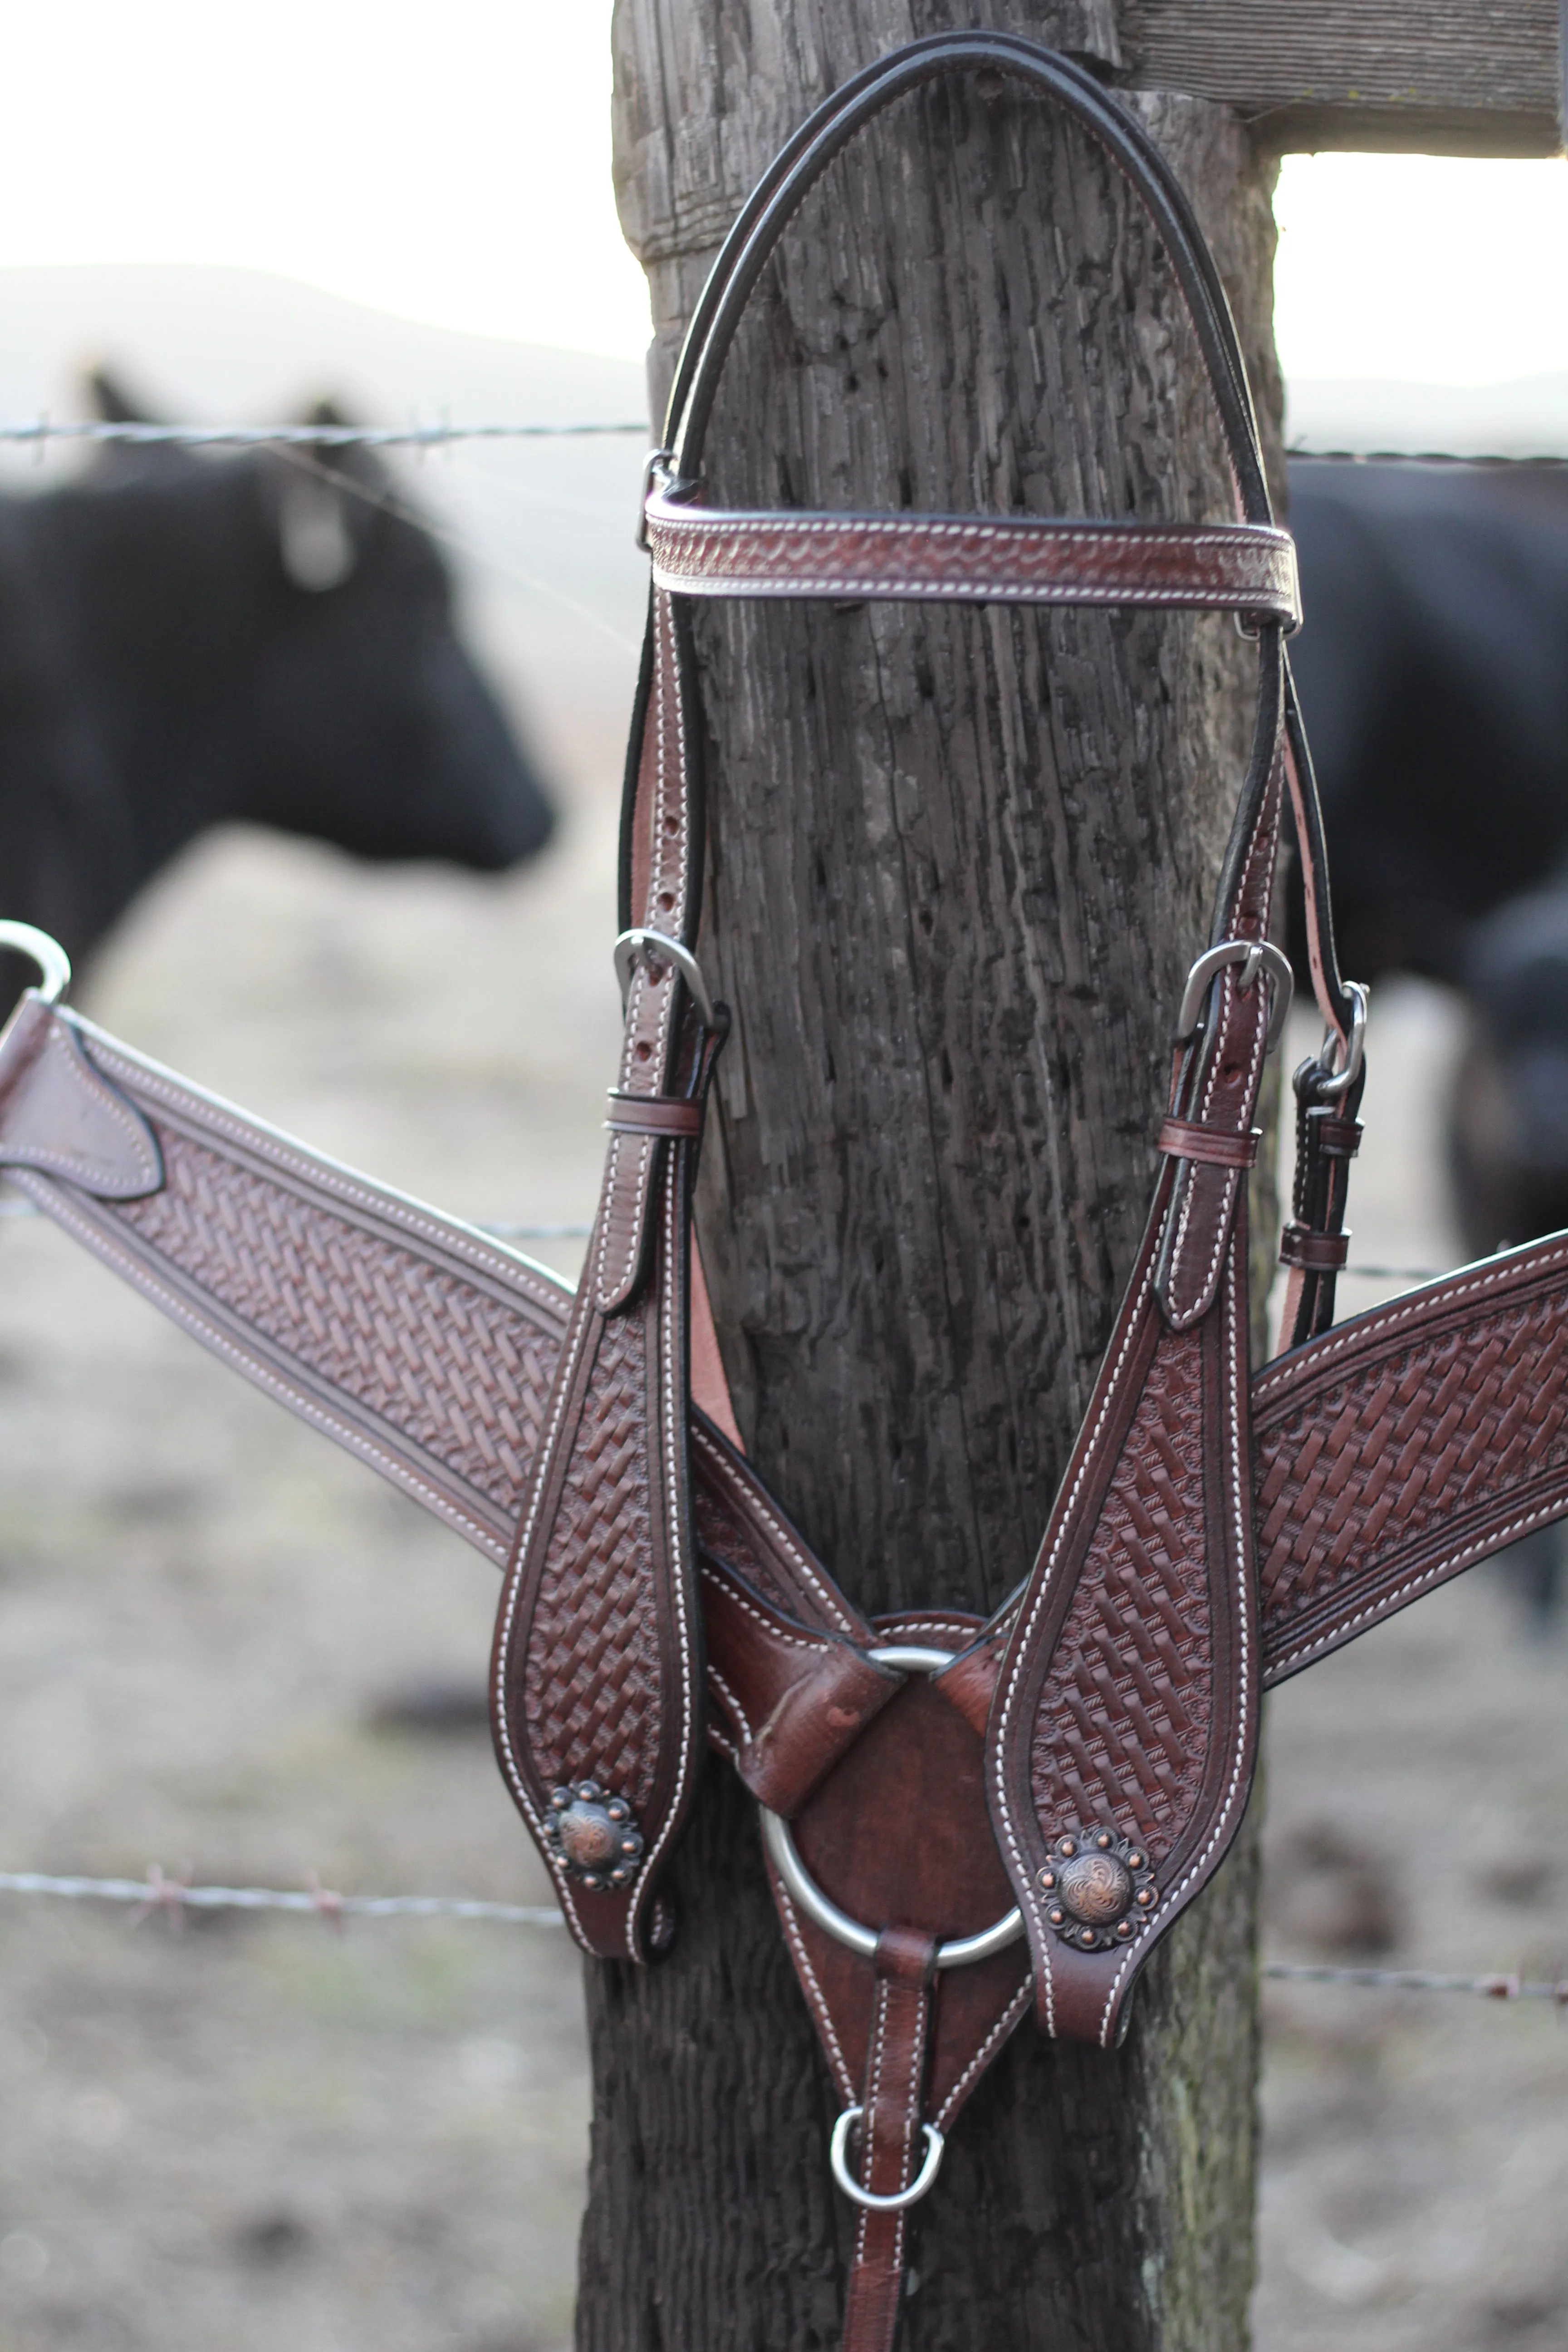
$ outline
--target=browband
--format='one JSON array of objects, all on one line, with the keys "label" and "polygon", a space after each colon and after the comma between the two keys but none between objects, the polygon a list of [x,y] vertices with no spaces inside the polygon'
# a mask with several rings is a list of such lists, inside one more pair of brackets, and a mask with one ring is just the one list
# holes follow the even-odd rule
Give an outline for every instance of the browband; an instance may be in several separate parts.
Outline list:
[{"label": "browband", "polygon": [[1294,544],[1286,531],[1264,525],[1134,525],[1007,518],[717,512],[697,504],[678,504],[659,490],[657,476],[644,509],[655,588],[695,596],[874,599],[1222,610],[1294,629],[1300,619]]}]

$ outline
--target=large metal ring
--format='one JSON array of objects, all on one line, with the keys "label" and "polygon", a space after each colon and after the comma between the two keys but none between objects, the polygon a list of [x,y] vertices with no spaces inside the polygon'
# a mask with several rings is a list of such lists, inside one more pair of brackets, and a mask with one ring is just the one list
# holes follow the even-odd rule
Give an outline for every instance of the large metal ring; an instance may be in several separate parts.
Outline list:
[{"label": "large metal ring", "polygon": [[923,2123],[927,2151],[919,2174],[910,2187],[897,2193],[879,2195],[863,2189],[848,2171],[846,2154],[848,2136],[855,2124],[863,2117],[864,2106],[853,2105],[843,2111],[835,2122],[829,2146],[830,2167],[835,2180],[847,2196],[861,2206],[878,2211],[901,2211],[926,2196],[940,2171],[945,2147],[944,2135],[934,2124]]},{"label": "large metal ring", "polygon": [[52,1004],[61,998],[71,982],[71,964],[64,950],[50,935],[27,923],[0,919],[0,949],[12,949],[28,957],[38,968],[41,982],[37,992],[46,1004]]},{"label": "large metal ring", "polygon": [[655,929],[636,927],[622,933],[614,943],[614,963],[622,995],[623,1012],[628,997],[633,967],[638,956],[646,952],[672,966],[683,980],[708,1029],[718,1027],[713,1003],[696,957],[681,942]]},{"label": "large metal ring", "polygon": [[[856,1920],[835,1905],[809,1875],[801,1860],[788,1822],[764,1806],[759,1808],[764,1844],[779,1877],[805,1914],[827,1935],[865,1959],[875,1958],[880,1932]],[[939,1943],[934,1966],[942,1971],[984,1959],[1007,1948],[1025,1933],[1021,1911],[1016,1906],[990,1927],[970,1936]],[[956,1653],[924,1646],[894,1644],[874,1648],[867,1654],[874,1663],[905,1672],[934,1675],[952,1663]]]},{"label": "large metal ring", "polygon": [[1343,989],[1352,1001],[1352,1021],[1349,1041],[1343,1040],[1336,1030],[1330,1029],[1325,1037],[1321,1059],[1330,1067],[1342,1047],[1345,1055],[1343,1067],[1317,1082],[1314,1091],[1320,1099],[1340,1100],[1347,1094],[1360,1074],[1364,1057],[1364,1042],[1368,1008],[1368,991],[1363,984],[1345,981]]},{"label": "large metal ring", "polygon": [[1191,968],[1182,999],[1175,1043],[1184,1044],[1195,1031],[1209,986],[1220,971],[1238,962],[1244,967],[1238,985],[1244,992],[1253,985],[1261,968],[1274,985],[1265,1051],[1272,1053],[1279,1042],[1292,1001],[1294,978],[1288,958],[1271,942],[1234,940],[1222,942],[1201,954]]}]

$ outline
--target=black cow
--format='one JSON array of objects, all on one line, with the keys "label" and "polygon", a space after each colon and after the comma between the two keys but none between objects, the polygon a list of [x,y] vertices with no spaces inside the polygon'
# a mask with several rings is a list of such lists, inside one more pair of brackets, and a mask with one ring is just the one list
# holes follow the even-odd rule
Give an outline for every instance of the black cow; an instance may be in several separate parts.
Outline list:
[{"label": "black cow", "polygon": [[1450,467],[1296,461],[1290,468],[1290,525],[1299,544],[1306,623],[1291,652],[1324,805],[1344,969],[1364,981],[1399,968],[1464,985],[1472,924],[1568,861],[1568,482],[1539,469],[1473,470]]},{"label": "black cow", "polygon": [[[448,572],[428,533],[404,512],[384,469],[363,453],[332,452],[324,467],[267,451],[210,457],[175,449],[112,449],[68,488],[0,499],[0,913],[41,925],[79,959],[159,868],[207,826],[240,818],[320,838],[370,859],[442,859],[484,872],[503,869],[540,849],[552,828],[550,802],[455,633]],[[130,404],[100,377],[100,408],[124,416]]]},{"label": "black cow", "polygon": [[[1303,462],[1291,466],[1290,521],[1300,550],[1306,622],[1292,656],[1322,794],[1342,964],[1358,980],[1404,969],[1451,983],[1466,997],[1467,1033],[1448,1114],[1449,1162],[1460,1231],[1472,1255],[1568,1226],[1568,476],[1559,470]],[[1517,1548],[1510,1567],[1539,1612],[1551,1610],[1561,1584],[1562,1531],[1554,1527]]]}]

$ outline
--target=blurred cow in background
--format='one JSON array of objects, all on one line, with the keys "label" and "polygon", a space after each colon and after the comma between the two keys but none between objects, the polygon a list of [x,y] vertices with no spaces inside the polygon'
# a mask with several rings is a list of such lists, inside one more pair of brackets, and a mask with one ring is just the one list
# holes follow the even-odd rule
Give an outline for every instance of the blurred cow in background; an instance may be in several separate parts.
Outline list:
[{"label": "blurred cow in background", "polygon": [[[1290,525],[1299,543],[1306,625],[1291,653],[1321,791],[1342,968],[1363,982],[1400,969],[1446,982],[1464,993],[1468,1024],[1447,1118],[1457,1215],[1468,1252],[1477,1255],[1568,1226],[1568,469],[1296,461],[1290,467]],[[1538,1610],[1556,1604],[1563,1531],[1552,1527],[1516,1549],[1510,1565]]]},{"label": "blurred cow in background", "polygon": [[[0,913],[40,925],[79,960],[162,866],[210,825],[241,819],[312,836],[371,859],[436,859],[493,873],[531,856],[549,839],[553,817],[545,792],[455,632],[448,571],[427,532],[401,511],[386,471],[363,450],[331,450],[328,463],[265,450],[208,458],[178,448],[113,446],[70,485],[37,495],[0,497]],[[100,415],[128,420],[135,412],[110,378],[92,379]]]}]

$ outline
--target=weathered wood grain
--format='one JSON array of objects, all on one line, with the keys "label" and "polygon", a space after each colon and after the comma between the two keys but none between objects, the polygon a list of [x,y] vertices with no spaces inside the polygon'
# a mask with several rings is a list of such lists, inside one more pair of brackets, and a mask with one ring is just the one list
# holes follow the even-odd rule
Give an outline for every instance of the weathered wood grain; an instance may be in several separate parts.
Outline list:
[{"label": "weathered wood grain", "polygon": [[1563,10],[1556,0],[1122,0],[1118,14],[1121,74],[1134,86],[1180,90],[1232,106],[1273,149],[1344,148],[1524,156],[1554,154],[1562,144]]},{"label": "weathered wood grain", "polygon": [[[1199,941],[1248,731],[1251,654],[1227,622],[992,609],[706,607],[697,620],[708,721],[711,831],[703,959],[737,1014],[704,1170],[699,1221],[742,1424],[763,1473],[862,1606],[993,1605],[1026,1570],[1135,1245],[1152,1180],[1173,1004]],[[826,177],[763,285],[721,395],[709,457],[722,500],[1184,516],[1229,511],[1224,466],[1166,264],[1096,152],[1034,100],[949,89],[905,102]],[[957,2129],[939,2189],[919,2212],[903,2352],[1058,2352],[1061,2347],[1238,2352],[1250,2280],[1254,2048],[1251,1864],[1237,1856],[1152,1969],[1128,2046],[1115,2057],[1047,2045],[1026,2026]],[[715,1770],[675,1874],[685,1921],[674,1958],[654,1972],[590,1972],[596,2116],[578,2334],[585,2352],[795,2352],[834,2345],[853,2217],[829,2186],[824,2151],[835,2103],[764,1894],[753,1814],[731,1776]],[[804,110],[863,60],[957,14],[895,0],[619,0],[616,125],[623,215],[650,269],[664,363],[732,203]],[[1277,458],[1279,396],[1267,320],[1272,230],[1266,176],[1230,116],[1199,100],[1144,101],[1213,233],[1254,362]],[[1097,8],[1033,5],[1012,22],[1084,47],[1108,30]]]}]

